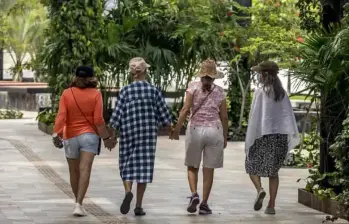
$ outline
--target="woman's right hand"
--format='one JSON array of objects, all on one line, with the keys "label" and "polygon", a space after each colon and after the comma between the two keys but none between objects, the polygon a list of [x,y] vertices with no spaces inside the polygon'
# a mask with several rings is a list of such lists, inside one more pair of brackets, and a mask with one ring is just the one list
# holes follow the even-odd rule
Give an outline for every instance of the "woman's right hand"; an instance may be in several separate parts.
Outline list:
[{"label": "woman's right hand", "polygon": [[171,134],[170,139],[173,140],[179,140],[179,131],[178,131],[175,129],[174,129]]}]

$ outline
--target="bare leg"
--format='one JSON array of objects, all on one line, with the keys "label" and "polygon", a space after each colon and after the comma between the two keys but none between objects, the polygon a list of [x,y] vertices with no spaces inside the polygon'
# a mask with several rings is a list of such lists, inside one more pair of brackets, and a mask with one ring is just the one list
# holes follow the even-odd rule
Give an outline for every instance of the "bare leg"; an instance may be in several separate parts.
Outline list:
[{"label": "bare leg", "polygon": [[188,167],[188,180],[191,192],[194,193],[198,192],[197,191],[198,177],[198,170],[200,169],[192,167]]},{"label": "bare leg", "polygon": [[147,184],[145,183],[138,183],[137,186],[137,194],[136,207],[138,208],[142,208],[142,203],[143,199]]},{"label": "bare leg", "polygon": [[259,176],[253,175],[249,175],[251,180],[253,183],[257,191],[258,194],[262,188],[261,179]]},{"label": "bare leg", "polygon": [[273,177],[269,177],[269,186],[270,196],[270,200],[268,206],[268,207],[273,208],[275,207],[275,202],[277,194],[279,183],[279,177],[277,176]]},{"label": "bare leg", "polygon": [[79,164],[80,160],[78,159],[71,159],[67,158],[68,166],[69,166],[70,180],[71,187],[75,197],[75,202],[77,202],[78,191],[79,177]]},{"label": "bare leg", "polygon": [[129,181],[123,181],[124,189],[125,189],[125,193],[131,192],[132,190],[132,188],[133,182]]},{"label": "bare leg", "polygon": [[207,204],[208,199],[212,188],[214,175],[214,169],[210,168],[203,168],[203,199],[202,203],[205,204]]},{"label": "bare leg", "polygon": [[129,181],[123,181],[123,183],[125,191],[125,196],[123,200],[122,204],[120,208],[120,212],[123,214],[127,214],[128,213],[130,209],[130,205],[133,198],[132,189],[133,182]]},{"label": "bare leg", "polygon": [[79,169],[80,173],[79,184],[78,192],[77,201],[79,204],[82,204],[84,198],[88,188],[90,179],[91,170],[93,162],[95,155],[94,153],[87,152],[81,151],[80,154],[80,164]]}]

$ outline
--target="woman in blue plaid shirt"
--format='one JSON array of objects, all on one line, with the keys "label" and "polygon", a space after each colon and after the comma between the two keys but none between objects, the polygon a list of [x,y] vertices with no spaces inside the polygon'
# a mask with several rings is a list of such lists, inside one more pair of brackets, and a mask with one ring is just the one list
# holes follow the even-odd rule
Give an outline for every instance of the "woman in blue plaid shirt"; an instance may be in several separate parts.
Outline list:
[{"label": "woman in blue plaid shirt", "polygon": [[133,210],[136,216],[146,215],[142,207],[142,202],[147,183],[151,183],[153,179],[153,175],[155,156],[158,128],[160,126],[167,126],[171,131],[171,116],[162,94],[157,88],[145,81],[147,68],[150,67],[142,58],[132,58],[129,64],[129,68],[134,81],[133,83],[121,89],[115,110],[110,120],[110,125],[119,130],[120,134],[119,164],[120,174],[124,184],[125,192],[125,197],[121,206],[120,210],[122,214],[127,214],[130,209],[130,204],[133,198],[132,189],[132,183],[137,181],[137,195],[136,208]]}]

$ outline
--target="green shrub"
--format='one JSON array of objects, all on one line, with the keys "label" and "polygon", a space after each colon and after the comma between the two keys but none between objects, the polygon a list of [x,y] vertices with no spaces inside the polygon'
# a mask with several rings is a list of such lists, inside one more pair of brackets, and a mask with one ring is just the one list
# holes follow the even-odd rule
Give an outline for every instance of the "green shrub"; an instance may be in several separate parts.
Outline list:
[{"label": "green shrub", "polygon": [[0,119],[21,119],[23,117],[23,113],[19,111],[15,110],[0,110]]},{"label": "green shrub", "polygon": [[45,111],[40,112],[37,117],[36,119],[38,120],[38,121],[50,126],[53,126],[55,122],[55,120],[57,113],[54,113],[49,110],[45,110]]}]

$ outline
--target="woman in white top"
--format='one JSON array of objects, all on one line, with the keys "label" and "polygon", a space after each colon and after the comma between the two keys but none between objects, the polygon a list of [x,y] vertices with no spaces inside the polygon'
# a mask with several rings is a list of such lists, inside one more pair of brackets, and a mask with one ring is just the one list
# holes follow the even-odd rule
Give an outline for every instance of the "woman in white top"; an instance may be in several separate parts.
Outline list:
[{"label": "woman in white top", "polygon": [[266,214],[275,214],[275,201],[278,189],[279,181],[278,172],[282,165],[289,151],[299,143],[299,136],[293,109],[289,99],[277,75],[279,70],[278,66],[275,62],[269,61],[265,61],[251,69],[258,73],[259,81],[259,87],[255,90],[253,102],[251,108],[249,123],[246,136],[245,147],[246,155],[245,168],[251,179],[257,191],[257,197],[254,204],[254,210],[259,211],[262,207],[266,193],[263,189],[261,182],[261,177],[269,177],[269,183],[270,199],[267,207],[265,211]]}]

